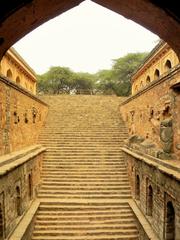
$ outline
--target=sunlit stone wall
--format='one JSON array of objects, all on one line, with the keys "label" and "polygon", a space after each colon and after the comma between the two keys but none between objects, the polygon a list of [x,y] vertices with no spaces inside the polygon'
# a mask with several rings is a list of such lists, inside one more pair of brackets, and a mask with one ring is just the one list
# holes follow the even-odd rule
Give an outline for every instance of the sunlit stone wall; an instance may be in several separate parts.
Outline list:
[{"label": "sunlit stone wall", "polygon": [[22,87],[34,94],[36,94],[36,75],[35,73],[20,55],[16,52],[14,48],[10,48],[6,53],[2,59],[0,65],[0,73],[4,76],[11,80]]}]

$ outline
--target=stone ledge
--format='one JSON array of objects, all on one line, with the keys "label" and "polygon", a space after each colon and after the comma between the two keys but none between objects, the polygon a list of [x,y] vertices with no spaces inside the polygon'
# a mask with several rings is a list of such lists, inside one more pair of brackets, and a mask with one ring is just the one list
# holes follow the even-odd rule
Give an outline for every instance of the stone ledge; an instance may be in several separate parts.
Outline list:
[{"label": "stone ledge", "polygon": [[35,200],[32,204],[29,209],[22,218],[18,225],[14,231],[8,239],[9,240],[19,240],[26,239],[26,237],[24,238],[25,235],[32,222],[32,221],[35,216],[40,204],[40,202],[39,200]]},{"label": "stone ledge", "polygon": [[142,161],[146,163],[146,164],[154,167],[160,171],[168,175],[173,178],[174,178],[178,181],[180,181],[180,161],[176,160],[163,160],[144,154],[145,153],[136,152],[131,149],[124,147],[122,147],[121,150],[137,159]]},{"label": "stone ledge", "polygon": [[136,203],[132,200],[130,200],[129,203],[130,206],[139,223],[146,234],[150,240],[159,240],[159,239],[153,230],[150,224],[147,220],[143,213],[141,211],[138,207]]},{"label": "stone ledge", "polygon": [[16,168],[20,165],[21,165],[35,157],[41,153],[47,150],[45,149],[47,148],[40,146],[42,145],[34,145],[32,146],[19,151],[14,152],[10,154],[5,155],[0,157],[0,176],[4,175]]}]

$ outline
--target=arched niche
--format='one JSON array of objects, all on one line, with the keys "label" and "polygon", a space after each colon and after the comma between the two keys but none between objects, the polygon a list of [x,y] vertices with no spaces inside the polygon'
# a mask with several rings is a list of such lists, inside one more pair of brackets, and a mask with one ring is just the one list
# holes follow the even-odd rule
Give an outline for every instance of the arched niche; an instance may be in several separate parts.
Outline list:
[{"label": "arched niche", "polygon": [[16,78],[16,82],[19,86],[21,83],[21,81],[19,76],[17,76]]},{"label": "arched niche", "polygon": [[151,81],[149,74],[146,79],[146,84],[149,84]]},{"label": "arched niche", "polygon": [[139,175],[136,175],[136,179],[135,184],[136,182],[135,187],[135,196],[138,201],[140,198],[140,180]]},{"label": "arched niche", "polygon": [[32,178],[32,174],[31,172],[28,176],[28,196],[30,200],[32,199],[33,195],[33,183]]},{"label": "arched niche", "polygon": [[21,216],[21,206],[22,202],[20,201],[22,201],[21,196],[20,187],[18,186],[16,186],[16,208],[17,216]]},{"label": "arched niche", "polygon": [[8,79],[12,80],[13,76],[12,71],[9,69],[8,68],[6,75]]},{"label": "arched niche", "polygon": [[160,76],[160,72],[157,68],[154,73],[154,80],[157,80]]},{"label": "arched niche", "polygon": [[170,201],[168,202],[167,203],[166,208],[165,225],[165,240],[175,240],[175,211],[173,205],[171,201]]},{"label": "arched niche", "polygon": [[170,60],[168,59],[167,58],[165,65],[164,66],[165,72],[169,71],[172,67],[172,64]]},{"label": "arched niche", "polygon": [[152,216],[153,214],[153,189],[151,185],[149,185],[147,191],[147,214],[148,216]]}]

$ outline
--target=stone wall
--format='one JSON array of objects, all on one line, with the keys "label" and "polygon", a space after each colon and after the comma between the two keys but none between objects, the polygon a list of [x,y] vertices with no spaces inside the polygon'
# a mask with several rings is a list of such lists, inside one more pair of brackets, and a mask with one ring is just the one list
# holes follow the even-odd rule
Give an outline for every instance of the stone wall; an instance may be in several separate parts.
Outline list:
[{"label": "stone wall", "polygon": [[47,105],[40,100],[39,99],[11,81],[8,80],[0,76],[0,155],[6,154],[10,152],[18,150],[31,145],[36,144],[39,134],[46,116],[48,109]]},{"label": "stone wall", "polygon": [[120,111],[123,118],[129,131],[129,135],[137,135],[142,137],[145,141],[143,147],[146,148],[146,145],[152,145],[147,141],[150,141],[155,144],[155,148],[161,150],[167,152],[167,155],[172,153],[173,157],[180,158],[180,148],[179,144],[180,136],[180,117],[179,104],[180,98],[179,91],[175,92],[171,87],[179,82],[180,72],[180,64],[177,67],[173,69],[167,74],[160,79],[151,83],[141,91],[124,101],[120,106]]},{"label": "stone wall", "polygon": [[[179,240],[180,232],[180,191],[179,187],[180,179],[179,171],[180,169],[180,165],[173,167],[169,165],[164,166],[163,161],[158,163],[152,160],[137,154],[133,154],[133,151],[128,150],[124,148],[124,156],[127,160],[128,170],[132,188],[133,197],[151,225],[160,238],[160,239],[165,240],[163,239],[169,240],[170,239]],[[174,228],[174,238],[172,238],[173,226]],[[172,212],[169,211],[173,208]],[[173,210],[174,212],[174,219],[173,216]]]},{"label": "stone wall", "polygon": [[1,212],[0,217],[2,225],[0,229],[0,239],[5,239],[15,228],[19,222],[30,206],[31,202],[36,198],[36,194],[40,186],[40,174],[42,166],[43,153],[45,149],[38,146],[32,149],[24,150],[22,154],[17,153],[17,155],[10,154],[8,159],[3,160],[3,157],[0,157],[1,164],[0,177],[0,208]]}]

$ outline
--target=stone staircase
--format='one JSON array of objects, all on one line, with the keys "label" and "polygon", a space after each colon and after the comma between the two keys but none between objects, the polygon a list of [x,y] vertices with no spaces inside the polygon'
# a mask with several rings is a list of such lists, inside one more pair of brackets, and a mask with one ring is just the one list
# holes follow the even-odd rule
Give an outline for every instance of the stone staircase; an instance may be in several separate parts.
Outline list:
[{"label": "stone staircase", "polygon": [[41,203],[37,213],[32,240],[69,240],[116,240],[135,240],[139,239],[135,219],[132,211],[128,203],[131,195],[126,166],[120,149],[127,134],[126,130],[121,119],[118,112],[119,98],[115,97],[95,96],[84,96],[44,96],[43,100],[49,104],[50,108],[46,123],[39,140],[47,149],[43,163],[42,170],[42,185],[38,195],[40,199]]}]

